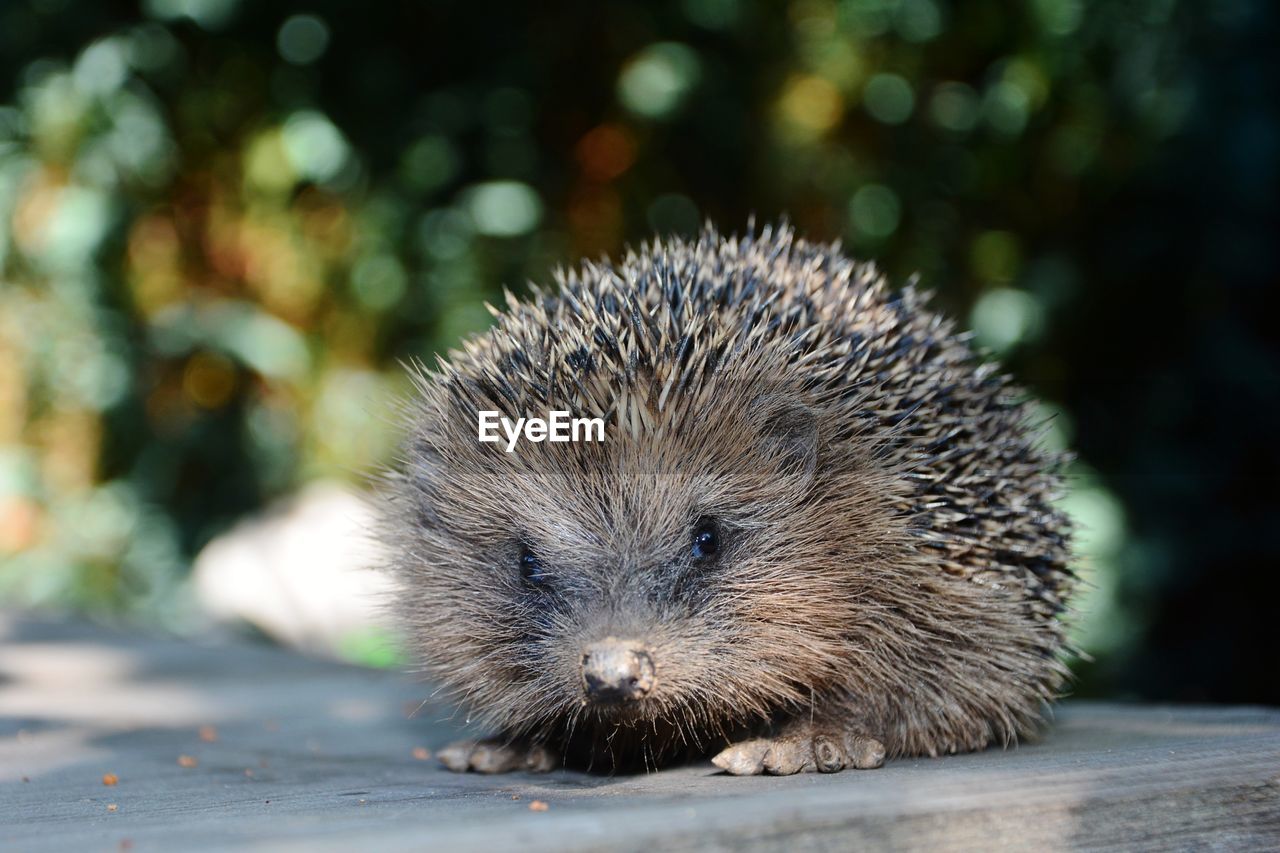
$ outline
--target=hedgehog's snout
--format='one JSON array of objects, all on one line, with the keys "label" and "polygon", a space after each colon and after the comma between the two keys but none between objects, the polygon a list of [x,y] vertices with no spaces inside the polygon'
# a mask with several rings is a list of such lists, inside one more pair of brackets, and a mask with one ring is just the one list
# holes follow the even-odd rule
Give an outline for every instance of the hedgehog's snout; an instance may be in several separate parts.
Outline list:
[{"label": "hedgehog's snout", "polygon": [[581,660],[582,684],[587,700],[604,704],[614,704],[639,700],[650,693],[655,683],[655,670],[652,658],[641,643],[610,636],[585,648]]}]

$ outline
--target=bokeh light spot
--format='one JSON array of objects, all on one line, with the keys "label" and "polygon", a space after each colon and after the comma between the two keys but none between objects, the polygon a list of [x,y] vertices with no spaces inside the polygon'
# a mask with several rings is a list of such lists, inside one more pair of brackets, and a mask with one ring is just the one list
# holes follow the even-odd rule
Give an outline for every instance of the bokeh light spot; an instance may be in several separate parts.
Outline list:
[{"label": "bokeh light spot", "polygon": [[1029,116],[1030,102],[1026,92],[1019,86],[1008,81],[1001,81],[989,88],[984,99],[983,112],[988,124],[992,129],[1005,136],[1017,136],[1023,131]]},{"label": "bokeh light spot", "polygon": [[944,31],[943,12],[935,0],[900,0],[897,7],[895,25],[898,33],[908,42],[921,43],[934,39]]},{"label": "bokeh light spot", "polygon": [[611,181],[626,172],[634,161],[636,152],[634,142],[625,128],[614,124],[604,124],[591,129],[580,139],[575,149],[575,155],[585,176],[599,182]]},{"label": "bokeh light spot", "polygon": [[1072,466],[1071,490],[1060,502],[1061,507],[1071,518],[1076,531],[1076,539],[1084,579],[1076,606],[1081,618],[1072,629],[1073,640],[1090,652],[1108,652],[1133,641],[1135,632],[1142,631],[1141,613],[1125,605],[1120,582],[1122,552],[1127,542],[1132,542],[1124,508],[1114,493],[1100,483],[1097,474],[1079,462]]},{"label": "bokeh light spot", "polygon": [[968,85],[956,82],[941,83],[936,89],[929,105],[929,115],[935,125],[944,129],[960,133],[971,131],[979,119],[980,103],[976,92]]},{"label": "bokeh light spot", "polygon": [[120,39],[105,39],[94,43],[84,50],[76,61],[72,74],[75,85],[79,90],[87,94],[102,95],[112,92],[121,86],[126,79],[128,70],[127,43]]},{"label": "bokeh light spot", "polygon": [[860,188],[853,196],[849,206],[849,216],[854,226],[860,234],[873,238],[880,239],[890,236],[897,229],[901,216],[901,204],[896,193],[888,187],[880,184],[869,184]]},{"label": "bokeh light spot", "polygon": [[359,260],[352,271],[351,280],[353,290],[357,298],[364,307],[374,311],[381,311],[392,307],[399,302],[405,293],[407,279],[405,271],[395,257],[382,254],[366,256]]},{"label": "bokeh light spot", "polygon": [[105,235],[111,223],[113,211],[111,201],[105,194],[89,188],[72,186],[56,193],[51,217],[44,221],[45,228],[38,244],[44,261],[51,267],[69,272],[81,270]]},{"label": "bokeh light spot", "polygon": [[287,191],[293,187],[298,177],[291,157],[284,146],[283,135],[280,131],[273,129],[259,134],[248,143],[243,154],[245,182],[251,187],[269,192]]},{"label": "bokeh light spot", "polygon": [[990,290],[983,294],[975,304],[971,313],[971,325],[979,344],[1001,354],[1020,342],[1037,338],[1043,328],[1044,311],[1038,300],[1029,293],[1011,288],[1002,287]]},{"label": "bokeh light spot", "polygon": [[527,184],[513,181],[498,181],[477,185],[469,193],[466,206],[474,222],[478,232],[489,236],[512,237],[530,232],[541,220],[543,209],[541,201],[534,189]]},{"label": "bokeh light spot", "polygon": [[330,32],[326,23],[320,18],[311,14],[298,14],[290,17],[281,25],[277,37],[277,48],[281,57],[292,64],[301,66],[310,64],[318,60],[326,52],[330,38]]},{"label": "bokeh light spot", "polygon": [[838,7],[839,19],[843,29],[861,37],[874,37],[886,34],[893,27],[893,11],[897,0],[844,0]]},{"label": "bokeh light spot", "polygon": [[402,156],[401,165],[401,175],[409,186],[423,192],[428,192],[445,185],[455,177],[461,165],[459,155],[452,143],[442,135],[431,134],[420,138],[411,145]]},{"label": "bokeh light spot", "polygon": [[697,56],[688,46],[671,42],[663,42],[646,47],[625,64],[617,84],[618,97],[623,105],[632,112],[648,118],[663,118],[674,112],[681,104],[700,78],[700,68]]},{"label": "bokeh light spot", "polygon": [[650,205],[647,211],[647,220],[652,230],[659,234],[689,236],[697,233],[700,223],[698,206],[687,196],[675,192],[658,196]]},{"label": "bokeh light spot", "polygon": [[240,4],[240,0],[144,0],[143,9],[149,16],[163,20],[190,19],[204,29],[212,31],[222,28],[232,19]]},{"label": "bokeh light spot", "polygon": [[869,113],[880,122],[893,125],[901,124],[909,118],[914,108],[914,95],[910,83],[900,75],[889,73],[879,73],[869,79],[863,93],[864,105]]},{"label": "bokeh light spot", "polygon": [[[1070,35],[1077,30],[1082,20],[1084,8],[1081,0],[1036,0],[1031,4],[1038,24],[1044,32],[1058,37]],[[1161,4],[1151,4],[1156,6]]]},{"label": "bokeh light spot", "polygon": [[741,0],[683,0],[681,5],[686,18],[699,26],[713,30],[725,30],[737,23],[741,15]]},{"label": "bokeh light spot", "polygon": [[349,154],[349,146],[341,133],[325,115],[315,111],[301,111],[290,116],[284,124],[282,142],[289,159],[298,173],[314,181],[322,183],[335,178],[345,165]]},{"label": "bokeh light spot", "polygon": [[188,360],[183,373],[183,390],[187,397],[202,408],[209,409],[217,409],[226,404],[235,390],[236,380],[235,366],[229,359],[219,353],[207,351],[201,351],[194,354]]},{"label": "bokeh light spot", "polygon": [[779,102],[779,108],[782,115],[791,125],[811,136],[821,135],[837,125],[844,113],[844,100],[840,92],[830,81],[814,75],[806,75],[792,79],[784,90]]},{"label": "bokeh light spot", "polygon": [[29,498],[0,495],[0,554],[15,554],[33,547],[39,540],[41,531],[42,513],[39,504]]}]

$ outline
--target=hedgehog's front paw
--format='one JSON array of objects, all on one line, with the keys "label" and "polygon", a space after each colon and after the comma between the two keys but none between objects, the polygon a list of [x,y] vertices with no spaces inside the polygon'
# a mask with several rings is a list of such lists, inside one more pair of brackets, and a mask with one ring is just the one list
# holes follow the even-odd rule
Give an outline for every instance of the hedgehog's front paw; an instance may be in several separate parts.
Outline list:
[{"label": "hedgehog's front paw", "polygon": [[542,745],[507,741],[498,737],[482,740],[465,740],[452,743],[438,752],[439,761],[448,769],[456,772],[503,773],[515,771],[548,772],[554,768],[559,759],[553,751]]},{"label": "hedgehog's front paw", "polygon": [[865,735],[813,728],[806,725],[792,732],[769,738],[758,738],[731,745],[712,758],[714,765],[733,775],[789,775],[799,772],[836,772],[846,768],[871,769],[883,766],[886,750],[879,740]]}]

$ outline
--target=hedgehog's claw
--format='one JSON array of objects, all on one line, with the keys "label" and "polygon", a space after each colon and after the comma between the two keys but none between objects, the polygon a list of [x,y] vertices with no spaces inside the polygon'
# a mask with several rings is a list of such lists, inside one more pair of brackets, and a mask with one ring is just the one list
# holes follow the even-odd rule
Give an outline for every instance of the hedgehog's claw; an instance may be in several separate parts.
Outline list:
[{"label": "hedgehog's claw", "polygon": [[731,745],[712,758],[713,764],[732,775],[759,775],[764,771],[763,759],[771,744],[769,739],[754,739]]},{"label": "hedgehog's claw", "polygon": [[556,754],[543,745],[507,741],[503,739],[494,738],[483,740],[466,740],[454,742],[438,752],[438,759],[448,769],[455,772],[471,771],[488,774],[503,773],[521,770],[538,773],[551,771],[557,763]]},{"label": "hedgehog's claw", "polygon": [[811,771],[815,768],[814,753],[807,737],[793,737],[791,738],[781,738],[771,741],[762,761],[765,772],[771,775],[792,775],[799,772]]},{"label": "hedgehog's claw", "polygon": [[884,765],[885,748],[879,740],[866,735],[812,730],[806,726],[801,730],[771,738],[752,739],[731,745],[712,758],[713,764],[732,775],[790,775],[800,772],[837,772],[845,768],[872,769]]},{"label": "hedgehog's claw", "polygon": [[869,736],[858,734],[847,734],[844,738],[844,747],[851,766],[857,769],[875,769],[883,766],[886,756],[886,748],[882,742]]}]

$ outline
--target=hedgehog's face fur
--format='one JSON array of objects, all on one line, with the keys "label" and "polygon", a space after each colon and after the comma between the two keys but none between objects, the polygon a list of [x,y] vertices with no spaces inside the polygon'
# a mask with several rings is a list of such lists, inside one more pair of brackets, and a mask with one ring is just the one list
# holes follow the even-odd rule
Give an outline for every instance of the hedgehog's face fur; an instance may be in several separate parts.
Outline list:
[{"label": "hedgehog's face fur", "polygon": [[[411,617],[422,626],[420,652],[442,678],[504,730],[520,732],[567,726],[672,727],[665,737],[695,744],[701,734],[739,726],[813,701],[812,685],[836,681],[837,668],[848,659],[847,631],[858,618],[858,586],[831,566],[855,567],[873,557],[889,521],[876,505],[833,494],[821,471],[835,468],[870,485],[877,476],[870,464],[825,446],[820,418],[787,389],[727,375],[705,389],[718,404],[694,394],[663,410],[663,421],[630,431],[610,421],[604,443],[529,443],[522,440],[513,453],[476,439],[476,412],[455,398],[435,394],[437,416],[422,420],[408,474],[414,487],[417,540],[410,549],[422,561],[414,576]],[[830,530],[821,507],[844,500],[845,529]]]}]

